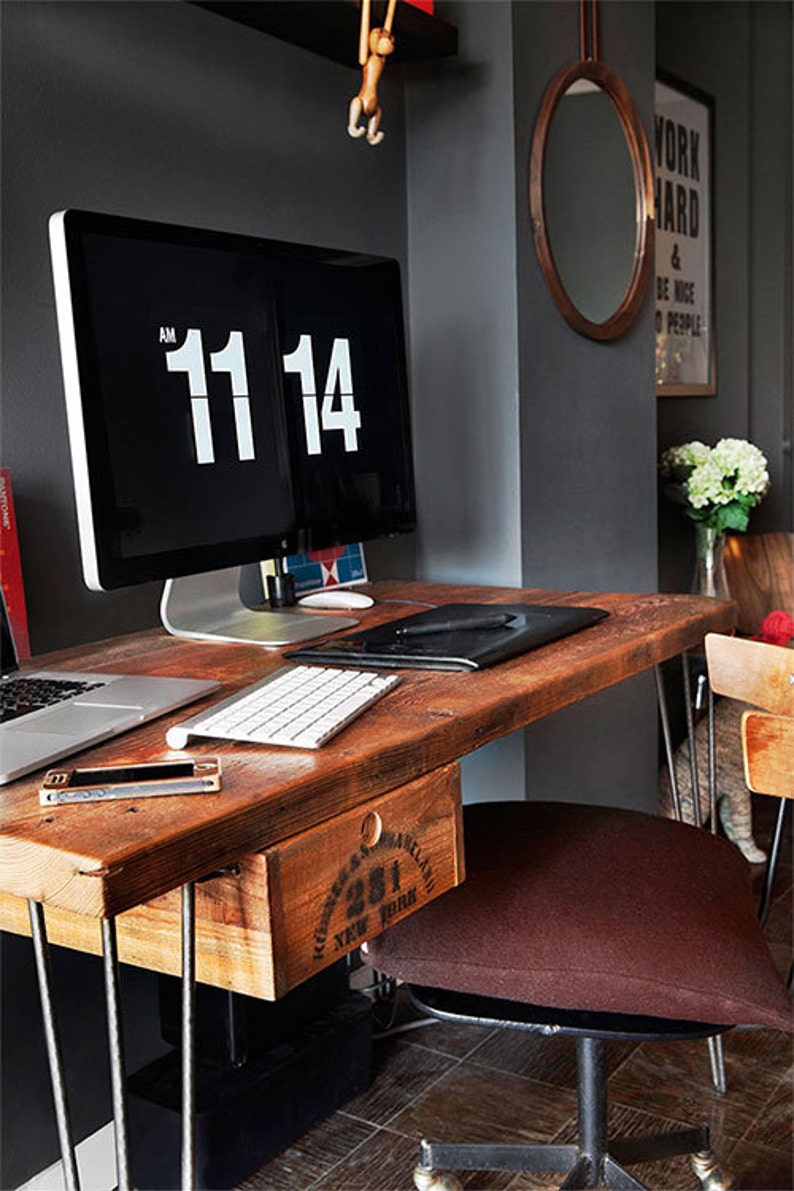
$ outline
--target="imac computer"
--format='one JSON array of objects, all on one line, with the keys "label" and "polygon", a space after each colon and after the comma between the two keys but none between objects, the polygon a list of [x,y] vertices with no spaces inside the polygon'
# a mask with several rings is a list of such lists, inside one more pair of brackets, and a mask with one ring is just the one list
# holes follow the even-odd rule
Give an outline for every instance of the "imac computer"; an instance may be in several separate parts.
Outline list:
[{"label": "imac computer", "polygon": [[[81,553],[85,581],[92,590],[107,590],[151,580],[166,580],[161,611],[164,624],[174,634],[284,645],[327,634],[356,622],[288,607],[260,611],[247,608],[239,596],[238,570],[243,564],[411,531],[416,523],[400,275],[396,260],[69,209],[50,217],[50,240]],[[291,602],[280,572],[270,596],[272,606]]]}]

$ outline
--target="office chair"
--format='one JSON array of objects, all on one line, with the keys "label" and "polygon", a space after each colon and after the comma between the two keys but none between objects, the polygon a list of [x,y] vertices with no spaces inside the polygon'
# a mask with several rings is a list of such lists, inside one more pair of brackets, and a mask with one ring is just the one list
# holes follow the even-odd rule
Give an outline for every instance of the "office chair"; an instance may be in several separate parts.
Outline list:
[{"label": "office chair", "polygon": [[578,1144],[552,1145],[423,1142],[414,1181],[419,1191],[447,1191],[461,1184],[444,1170],[544,1171],[566,1174],[563,1188],[607,1187],[638,1189],[644,1187],[624,1166],[688,1153],[703,1187],[713,1191],[730,1185],[716,1165],[706,1125],[645,1138],[607,1139],[606,1046],[612,1040],[646,1041],[713,1037],[738,1024],[792,1030],[792,1001],[766,946],[751,895],[746,862],[726,840],[684,823],[625,809],[546,802],[479,803],[464,808],[467,880],[366,945],[367,962],[379,971],[405,981],[418,1007],[442,1020],[574,1036],[577,1042]]}]

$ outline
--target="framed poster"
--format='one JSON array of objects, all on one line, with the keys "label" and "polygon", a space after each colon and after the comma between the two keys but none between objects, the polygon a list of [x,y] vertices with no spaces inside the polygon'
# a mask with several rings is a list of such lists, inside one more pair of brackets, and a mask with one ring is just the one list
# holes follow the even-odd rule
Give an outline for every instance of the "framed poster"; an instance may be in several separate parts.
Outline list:
[{"label": "framed poster", "polygon": [[656,384],[658,396],[683,396],[712,395],[716,393],[713,282],[713,140],[714,106],[712,98],[670,75],[659,74],[656,79],[654,148],[656,225],[655,259]]}]

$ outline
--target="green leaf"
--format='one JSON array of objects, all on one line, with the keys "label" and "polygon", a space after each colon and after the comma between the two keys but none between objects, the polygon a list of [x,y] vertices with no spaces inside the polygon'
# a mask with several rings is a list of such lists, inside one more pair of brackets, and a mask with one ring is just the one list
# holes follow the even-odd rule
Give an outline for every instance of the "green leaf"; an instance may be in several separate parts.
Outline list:
[{"label": "green leaf", "polygon": [[734,501],[723,507],[720,511],[720,519],[722,522],[722,528],[730,529],[741,532],[746,531],[749,523],[749,514],[746,508],[739,503]]}]

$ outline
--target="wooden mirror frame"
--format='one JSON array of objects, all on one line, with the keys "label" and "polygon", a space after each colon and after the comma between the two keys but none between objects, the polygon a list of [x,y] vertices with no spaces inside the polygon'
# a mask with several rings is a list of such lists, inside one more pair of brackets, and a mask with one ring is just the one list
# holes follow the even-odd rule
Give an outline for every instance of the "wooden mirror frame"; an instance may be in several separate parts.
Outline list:
[{"label": "wooden mirror frame", "polygon": [[[581,335],[598,340],[611,340],[624,333],[638,313],[643,301],[653,264],[654,199],[652,165],[646,136],[634,104],[625,86],[617,75],[598,60],[586,59],[564,68],[553,77],[543,96],[532,139],[529,176],[529,197],[535,246],[544,278],[557,308],[569,324]],[[631,161],[635,185],[636,236],[633,263],[628,283],[621,301],[611,316],[598,324],[587,319],[574,304],[560,277],[548,237],[544,207],[543,174],[551,124],[558,105],[572,83],[580,79],[589,80],[605,93],[614,107],[625,138]]]}]

